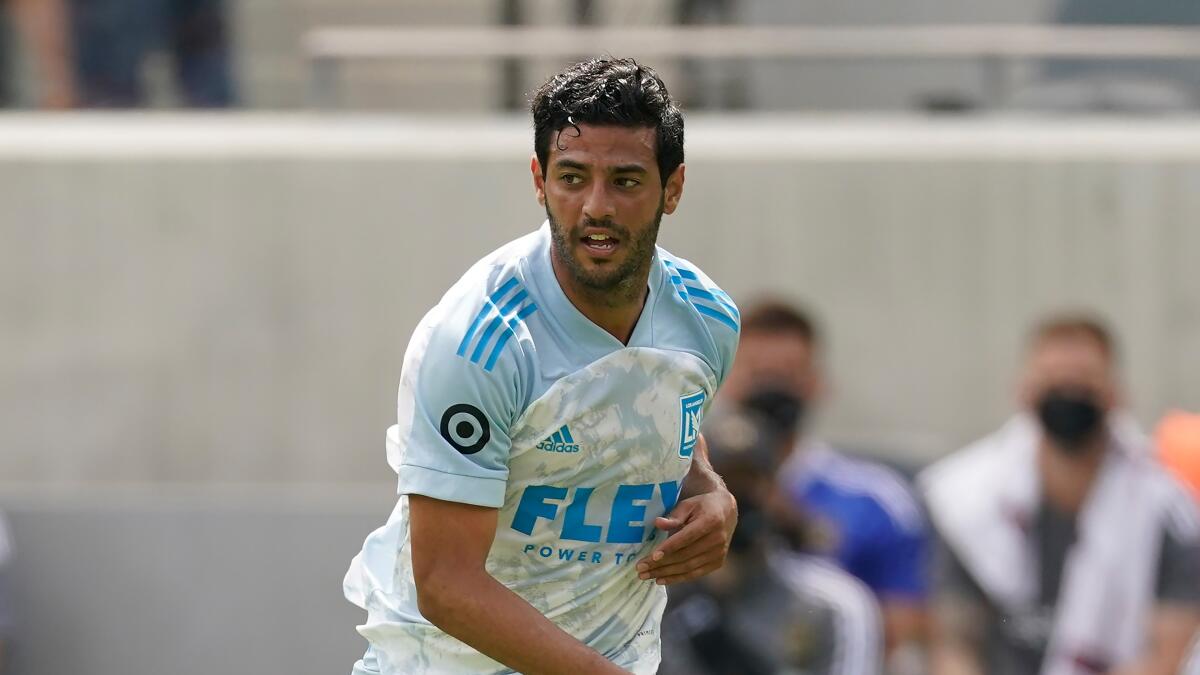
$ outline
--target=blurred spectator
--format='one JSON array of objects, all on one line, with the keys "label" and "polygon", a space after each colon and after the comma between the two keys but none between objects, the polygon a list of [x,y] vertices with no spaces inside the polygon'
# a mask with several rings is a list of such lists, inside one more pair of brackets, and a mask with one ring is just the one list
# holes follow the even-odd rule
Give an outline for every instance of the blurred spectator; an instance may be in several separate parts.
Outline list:
[{"label": "blurred spectator", "polygon": [[734,365],[719,399],[764,413],[786,430],[777,451],[783,465],[779,473],[781,488],[794,505],[811,519],[818,534],[814,546],[837,561],[840,566],[864,582],[878,597],[884,617],[889,671],[919,671],[927,624],[927,529],[919,504],[899,474],[878,464],[846,456],[810,434],[808,421],[824,393],[823,375],[819,366],[821,343],[814,321],[797,308],[770,300],[748,308],[743,314],[742,336]]},{"label": "blurred spectator", "polygon": [[[1193,60],[1147,59],[1082,60],[1056,59],[1046,63],[1041,81],[1020,95],[1017,104],[1067,111],[1169,112],[1190,109],[1200,105],[1200,64]],[[1192,0],[1061,0],[1056,11],[1054,22],[1070,26],[1125,26],[1156,27],[1161,26],[1194,27],[1200,24],[1200,2]]]},{"label": "blurred spectator", "polygon": [[11,557],[11,547],[6,525],[3,514],[0,514],[0,674],[7,672],[13,625],[13,614],[7,586],[9,564]]},{"label": "blurred spectator", "polygon": [[231,106],[234,100],[228,31],[223,0],[71,0],[76,66],[81,104],[88,107],[140,107],[148,103],[142,76],[147,57],[157,50],[165,49],[171,58],[180,104],[189,107],[211,108]]},{"label": "blurred spectator", "polygon": [[1155,439],[1162,461],[1175,475],[1181,481],[1192,490],[1193,496],[1200,500],[1200,414],[1191,414],[1179,411],[1173,411],[1164,417],[1160,422],[1155,433]]},{"label": "blurred spectator", "polygon": [[663,625],[663,660],[659,675],[768,675],[794,673],[809,675],[874,675],[879,672],[881,640],[879,611],[869,590],[856,579],[819,558],[796,553],[793,548],[804,540],[803,521],[785,501],[776,500],[774,439],[778,432],[767,419],[735,411],[713,413],[704,428],[711,460],[738,501],[740,518],[724,568],[702,579],[671,588]]},{"label": "blurred spectator", "polygon": [[[681,60],[681,99],[686,108],[742,109],[748,106],[746,87],[748,71],[745,59],[699,59],[686,58]],[[728,26],[738,23],[738,0],[676,0],[675,19],[682,26]]]},{"label": "blurred spectator", "polygon": [[1110,673],[1147,675],[1175,673],[1200,619],[1200,526],[1193,501],[1154,459],[1147,442],[1117,407],[1122,398],[1117,384],[1114,341],[1102,323],[1088,317],[1063,315],[1049,319],[1033,331],[1019,397],[1024,411],[998,431],[931,467],[921,478],[932,521],[944,544],[944,563],[935,592],[934,671],[937,675],[984,673],[1002,675]]},{"label": "blurred spectator", "polygon": [[[70,108],[74,103],[75,97],[68,37],[66,11],[62,0],[9,0],[0,3],[4,5],[3,23],[0,27],[0,106],[8,107],[17,104],[16,68],[13,57],[12,38],[18,36],[22,45],[29,53],[34,66],[35,88],[34,94],[41,107],[52,109]],[[10,24],[16,32],[8,29]]]}]

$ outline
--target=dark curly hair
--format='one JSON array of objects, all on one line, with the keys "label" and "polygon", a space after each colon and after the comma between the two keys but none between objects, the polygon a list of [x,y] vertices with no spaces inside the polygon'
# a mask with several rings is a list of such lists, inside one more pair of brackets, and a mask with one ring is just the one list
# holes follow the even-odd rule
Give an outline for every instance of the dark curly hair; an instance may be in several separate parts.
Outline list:
[{"label": "dark curly hair", "polygon": [[663,184],[684,159],[684,125],[682,113],[670,95],[664,83],[652,68],[641,65],[632,59],[603,57],[576,63],[551,78],[534,93],[531,107],[535,130],[534,142],[536,154],[544,176],[547,169],[551,138],[556,139],[563,129],[570,127],[578,131],[578,124],[655,128],[657,162]]}]

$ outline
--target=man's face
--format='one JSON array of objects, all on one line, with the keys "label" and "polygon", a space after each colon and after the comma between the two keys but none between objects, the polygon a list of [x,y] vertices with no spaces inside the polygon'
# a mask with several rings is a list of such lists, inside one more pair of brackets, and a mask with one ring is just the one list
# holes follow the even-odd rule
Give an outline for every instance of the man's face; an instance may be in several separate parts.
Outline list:
[{"label": "man's face", "polygon": [[579,285],[594,290],[611,290],[636,279],[652,258],[662,215],[675,212],[682,190],[684,167],[680,166],[663,186],[657,164],[655,128],[642,127],[597,126],[582,124],[578,128],[568,127],[551,136],[545,177],[535,156],[531,164],[538,201],[545,206],[550,223],[556,259]]},{"label": "man's face", "polygon": [[1035,344],[1028,354],[1021,390],[1021,403],[1027,410],[1034,410],[1041,399],[1050,391],[1070,391],[1087,393],[1106,413],[1117,404],[1118,392],[1112,365],[1109,358],[1096,341],[1082,335],[1048,337]]},{"label": "man's face", "polygon": [[806,401],[811,401],[817,396],[820,384],[820,379],[812,344],[800,335],[789,332],[763,332],[753,331],[742,334],[734,364],[721,390],[722,396],[735,403],[742,403],[754,392],[765,385],[772,385]]}]

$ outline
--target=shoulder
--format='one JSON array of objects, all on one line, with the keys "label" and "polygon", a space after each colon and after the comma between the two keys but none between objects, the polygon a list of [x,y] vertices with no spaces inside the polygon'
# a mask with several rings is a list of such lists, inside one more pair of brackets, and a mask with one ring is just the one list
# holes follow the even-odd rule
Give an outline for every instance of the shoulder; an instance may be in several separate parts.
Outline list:
[{"label": "shoulder", "polygon": [[665,278],[663,291],[692,330],[704,340],[706,355],[714,361],[713,366],[722,382],[732,363],[740,332],[740,312],[732,298],[694,264],[659,247],[657,251]]},{"label": "shoulder", "polygon": [[659,247],[658,253],[674,291],[679,299],[686,303],[697,318],[702,319],[716,337],[735,343],[740,329],[740,313],[732,298],[694,264]]},{"label": "shoulder", "polygon": [[838,672],[876,672],[880,655],[882,621],[878,605],[870,589],[858,579],[829,562],[816,557],[785,552],[776,552],[772,557],[771,564],[797,595],[814,600],[825,606],[833,617],[837,643],[841,646],[842,657],[848,660]]},{"label": "shoulder", "polygon": [[780,574],[788,581],[791,587],[826,599],[835,600],[838,605],[858,608],[871,606],[872,593],[866,585],[834,564],[820,557],[793,553],[789,551],[778,551],[772,554],[772,563]]},{"label": "shoulder", "polygon": [[1035,449],[1037,436],[1036,423],[1027,415],[1017,414],[997,430],[936,461],[919,474],[916,482],[926,501],[933,507],[944,501],[958,503],[963,497],[995,485],[997,476],[1006,476],[1022,472],[1031,460]]},{"label": "shoulder", "polygon": [[925,533],[925,519],[922,509],[907,480],[897,471],[880,463],[864,459],[851,457],[828,446],[823,445],[805,451],[815,454],[809,461],[806,481],[822,483],[838,492],[862,501],[893,529],[909,535],[920,536]]},{"label": "shoulder", "polygon": [[536,233],[510,242],[477,262],[450,288],[421,322],[416,332],[427,337],[426,351],[437,354],[436,362],[444,363],[460,360],[486,373],[521,367],[523,361],[521,355],[528,338],[527,319],[539,310],[538,303],[527,284],[525,260],[533,244],[530,240]]}]

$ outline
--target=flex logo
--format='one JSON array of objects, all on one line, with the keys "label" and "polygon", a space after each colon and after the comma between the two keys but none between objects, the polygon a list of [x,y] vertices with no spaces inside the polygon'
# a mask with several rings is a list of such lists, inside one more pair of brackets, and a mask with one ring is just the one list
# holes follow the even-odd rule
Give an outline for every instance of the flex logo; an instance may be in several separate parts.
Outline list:
[{"label": "flex logo", "polygon": [[681,415],[679,457],[684,458],[691,458],[700,433],[700,425],[703,405],[707,394],[702,390],[695,393],[681,397],[680,401]]},{"label": "flex logo", "polygon": [[617,488],[610,507],[607,523],[587,522],[588,505],[596,488],[578,487],[572,488],[544,485],[528,486],[523,492],[511,525],[512,530],[531,536],[539,518],[555,522],[561,508],[565,507],[560,534],[560,539],[585,542],[620,544],[642,543],[653,528],[648,508],[657,494],[662,504],[662,513],[670,513],[678,499],[680,485],[675,481],[654,484],[621,484]]}]

